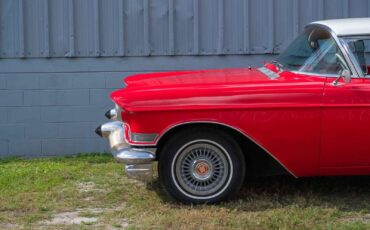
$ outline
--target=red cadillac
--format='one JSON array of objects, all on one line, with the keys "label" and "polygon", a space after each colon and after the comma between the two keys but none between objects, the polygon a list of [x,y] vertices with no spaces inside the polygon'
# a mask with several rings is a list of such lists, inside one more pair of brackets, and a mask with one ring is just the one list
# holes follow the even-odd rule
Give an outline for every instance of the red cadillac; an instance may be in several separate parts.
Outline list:
[{"label": "red cadillac", "polygon": [[261,176],[281,174],[289,174],[295,177],[303,177],[345,175],[370,175],[370,110],[370,33],[370,18],[319,21],[309,24],[298,38],[275,60],[260,68],[249,68],[140,74],[125,79],[126,87],[110,94],[116,106],[105,114],[111,121],[98,127],[96,132],[103,137],[108,138],[113,154],[118,161],[125,163],[126,176],[147,181],[152,178],[154,161],[158,161],[158,172],[160,181],[168,195],[176,200],[188,203],[214,203],[233,197],[241,187],[246,176]]}]

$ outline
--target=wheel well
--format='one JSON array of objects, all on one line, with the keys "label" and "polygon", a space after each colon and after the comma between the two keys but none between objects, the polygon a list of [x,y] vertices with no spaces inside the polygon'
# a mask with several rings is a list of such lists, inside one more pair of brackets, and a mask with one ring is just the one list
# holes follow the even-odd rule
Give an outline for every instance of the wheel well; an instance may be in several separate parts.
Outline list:
[{"label": "wheel well", "polygon": [[184,130],[192,129],[213,130],[226,133],[232,136],[240,145],[244,154],[245,154],[247,170],[246,171],[248,176],[256,177],[261,176],[284,175],[292,175],[282,165],[267,152],[257,144],[250,139],[239,131],[235,129],[225,125],[213,123],[193,123],[191,124],[185,124],[177,126],[171,129],[162,136],[157,144],[157,159],[158,159],[162,149],[172,136]]}]

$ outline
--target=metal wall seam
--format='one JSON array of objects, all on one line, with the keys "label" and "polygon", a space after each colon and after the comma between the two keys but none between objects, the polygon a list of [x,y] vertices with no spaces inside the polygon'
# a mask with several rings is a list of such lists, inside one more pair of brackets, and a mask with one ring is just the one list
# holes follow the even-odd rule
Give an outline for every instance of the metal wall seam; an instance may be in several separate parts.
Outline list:
[{"label": "metal wall seam", "polygon": [[299,1],[295,0],[291,0],[293,1],[293,36],[296,37],[298,35],[299,31]]},{"label": "metal wall seam", "polygon": [[75,56],[75,40],[74,23],[74,0],[69,0],[68,8],[69,32],[69,51],[66,55],[66,57],[71,57]]},{"label": "metal wall seam", "polygon": [[318,1],[318,10],[317,8],[319,19],[317,20],[321,20],[324,19],[325,15],[324,9],[325,7],[325,0],[321,0],[323,1]]},{"label": "metal wall seam", "polygon": [[195,55],[199,55],[199,0],[193,0],[193,44],[193,52]]},{"label": "metal wall seam", "polygon": [[150,43],[149,32],[150,34],[149,19],[150,15],[149,14],[149,0],[142,0],[144,1],[143,4],[144,9],[143,14],[144,28],[144,55],[149,56],[151,53],[150,47]]},{"label": "metal wall seam", "polygon": [[268,50],[270,53],[274,53],[275,39],[275,33],[274,16],[275,18],[274,9],[274,4],[275,0],[270,0],[268,6],[269,23],[269,27],[267,28],[271,28],[267,31],[269,31],[269,46]]},{"label": "metal wall seam", "polygon": [[223,54],[225,53],[223,49],[224,43],[224,4],[223,6],[224,0],[219,0],[218,3],[218,37],[217,50],[217,54]]},{"label": "metal wall seam", "polygon": [[348,18],[349,16],[349,11],[350,7],[349,2],[348,0],[342,0],[343,10],[342,8],[343,12],[343,17]]},{"label": "metal wall seam", "polygon": [[18,17],[19,23],[18,27],[19,39],[19,57],[21,57],[21,58],[25,57],[25,49],[24,24],[24,7],[23,0],[18,0],[19,4],[18,13],[19,14]]},{"label": "metal wall seam", "polygon": [[100,20],[99,4],[99,0],[94,0],[94,5],[93,3],[94,11],[94,27],[95,31],[94,36],[95,37],[94,50],[96,56],[100,56],[101,55],[100,46]]},{"label": "metal wall seam", "polygon": [[43,26],[44,32],[44,45],[43,56],[45,57],[49,57],[50,55],[50,39],[49,22],[49,0],[44,0],[43,2],[43,6],[44,22]]},{"label": "metal wall seam", "polygon": [[243,3],[243,26],[244,24],[243,33],[243,52],[248,53],[250,53],[250,12],[250,0],[244,0]]},{"label": "metal wall seam", "polygon": [[118,41],[119,42],[118,47],[118,56],[125,56],[125,35],[124,16],[125,14],[124,9],[124,0],[119,0],[118,5],[118,24],[119,28],[118,29],[119,36]]},{"label": "metal wall seam", "polygon": [[168,46],[170,55],[174,55],[175,53],[175,26],[174,28],[175,22],[174,24],[175,17],[174,0],[168,0],[169,22],[169,48]]}]

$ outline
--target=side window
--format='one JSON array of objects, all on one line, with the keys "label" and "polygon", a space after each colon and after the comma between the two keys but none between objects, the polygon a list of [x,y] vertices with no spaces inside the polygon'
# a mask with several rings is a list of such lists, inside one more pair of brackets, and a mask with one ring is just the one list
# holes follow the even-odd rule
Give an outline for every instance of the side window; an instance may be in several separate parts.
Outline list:
[{"label": "side window", "polygon": [[370,74],[370,59],[369,55],[370,47],[370,39],[348,39],[344,40],[346,41],[350,50],[355,58],[363,73],[363,74],[367,75]]}]

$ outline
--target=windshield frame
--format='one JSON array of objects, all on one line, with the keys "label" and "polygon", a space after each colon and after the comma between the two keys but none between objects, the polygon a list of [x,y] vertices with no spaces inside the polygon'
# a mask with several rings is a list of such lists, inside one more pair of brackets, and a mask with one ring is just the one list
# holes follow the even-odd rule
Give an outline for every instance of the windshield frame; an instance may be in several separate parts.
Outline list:
[{"label": "windshield frame", "polygon": [[[339,38],[333,30],[329,27],[325,25],[316,23],[311,23],[305,27],[305,29],[318,27],[327,31],[331,36],[334,40],[336,44],[339,48],[344,57],[344,59],[351,73],[351,77],[353,78],[357,78],[364,77],[361,70],[360,66],[357,63],[357,61],[353,62],[354,58],[354,57],[351,53],[349,48],[347,44],[344,40]],[[333,74],[327,73],[327,74],[307,72],[302,71],[290,70],[286,70],[294,73],[305,74],[313,74],[318,76],[331,77],[337,77],[340,75],[338,74]],[[351,36],[347,36],[345,37],[349,37]]]}]

